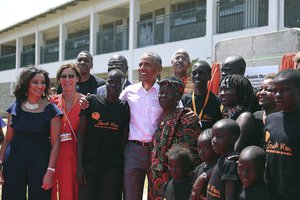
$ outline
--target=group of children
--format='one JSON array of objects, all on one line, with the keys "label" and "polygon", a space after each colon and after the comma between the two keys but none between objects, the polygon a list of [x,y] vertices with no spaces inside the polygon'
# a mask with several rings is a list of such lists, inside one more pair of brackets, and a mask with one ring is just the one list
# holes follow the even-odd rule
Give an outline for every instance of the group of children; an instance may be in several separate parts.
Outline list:
[{"label": "group of children", "polygon": [[204,130],[198,137],[198,150],[202,163],[193,171],[191,167],[192,160],[190,154],[185,148],[178,145],[174,146],[168,153],[171,174],[173,178],[165,187],[165,197],[167,200],[180,199],[180,200],[189,199],[195,200],[202,199],[213,200],[224,199],[229,200],[233,199],[248,200],[252,199],[259,200],[283,200],[287,199],[289,200],[300,199],[300,186],[298,182],[300,179],[300,173],[298,169],[300,168],[300,77],[300,72],[295,70],[286,70],[278,73],[274,79],[274,96],[277,108],[280,111],[271,114],[267,117],[264,129],[264,143],[263,148],[256,146],[249,146],[245,148],[240,152],[236,152],[234,146],[240,134],[240,128],[237,122],[231,119],[222,119],[216,122],[211,129]]}]

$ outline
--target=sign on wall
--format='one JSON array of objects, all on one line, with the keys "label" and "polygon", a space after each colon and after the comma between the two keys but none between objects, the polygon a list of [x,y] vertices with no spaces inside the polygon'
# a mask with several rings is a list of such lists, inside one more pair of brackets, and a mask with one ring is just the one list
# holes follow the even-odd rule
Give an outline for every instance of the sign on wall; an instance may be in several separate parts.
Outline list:
[{"label": "sign on wall", "polygon": [[263,80],[264,80],[264,77],[268,74],[274,73],[278,73],[278,67],[277,65],[275,66],[267,66],[251,67],[247,67],[245,73],[245,77],[248,78],[251,83],[253,87],[254,88],[258,88]]}]

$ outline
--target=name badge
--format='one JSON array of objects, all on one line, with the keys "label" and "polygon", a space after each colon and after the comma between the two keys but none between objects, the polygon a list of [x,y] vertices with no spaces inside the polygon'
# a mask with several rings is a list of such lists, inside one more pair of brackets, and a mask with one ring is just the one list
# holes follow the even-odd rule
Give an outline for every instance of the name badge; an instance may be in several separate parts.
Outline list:
[{"label": "name badge", "polygon": [[68,141],[72,140],[72,136],[71,133],[62,133],[61,132],[60,137],[61,142]]}]

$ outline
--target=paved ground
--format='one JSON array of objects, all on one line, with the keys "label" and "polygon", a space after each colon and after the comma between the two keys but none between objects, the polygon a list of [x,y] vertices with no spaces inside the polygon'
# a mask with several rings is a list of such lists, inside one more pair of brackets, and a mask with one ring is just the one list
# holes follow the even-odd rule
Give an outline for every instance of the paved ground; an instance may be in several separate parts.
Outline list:
[{"label": "paved ground", "polygon": [[145,180],[144,189],[143,200],[147,200],[147,193],[148,189],[147,191],[148,184],[147,177]]}]

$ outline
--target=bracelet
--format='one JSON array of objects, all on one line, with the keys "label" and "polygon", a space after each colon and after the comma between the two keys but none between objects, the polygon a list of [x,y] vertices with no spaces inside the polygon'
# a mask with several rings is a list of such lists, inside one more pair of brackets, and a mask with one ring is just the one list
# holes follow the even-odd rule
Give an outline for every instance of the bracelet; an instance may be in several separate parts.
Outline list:
[{"label": "bracelet", "polygon": [[207,176],[206,172],[204,172],[201,174],[205,180],[207,180]]},{"label": "bracelet", "polygon": [[48,167],[47,170],[53,172],[54,173],[55,172],[55,168]]}]

